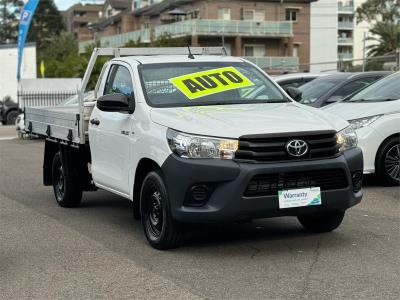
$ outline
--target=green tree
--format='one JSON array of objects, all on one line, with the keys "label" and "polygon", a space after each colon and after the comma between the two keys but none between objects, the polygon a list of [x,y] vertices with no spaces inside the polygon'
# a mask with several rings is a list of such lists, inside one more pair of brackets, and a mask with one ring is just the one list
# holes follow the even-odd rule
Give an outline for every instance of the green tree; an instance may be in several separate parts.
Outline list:
[{"label": "green tree", "polygon": [[48,46],[53,37],[58,35],[65,29],[65,25],[61,14],[58,10],[53,0],[40,0],[37,8],[32,20],[31,26],[29,30],[28,39],[29,42],[36,42],[39,51],[44,48]]},{"label": "green tree", "polygon": [[376,42],[367,47],[369,57],[370,56],[381,56],[391,52],[395,51],[395,49],[400,47],[400,42],[398,39],[397,34],[400,33],[400,24],[396,24],[391,22],[383,23],[385,22],[376,23],[370,31],[373,36],[367,39]]},{"label": "green tree", "polygon": [[374,22],[392,22],[394,23],[400,21],[400,4],[399,0],[367,0],[358,8],[356,12],[357,16],[357,21],[359,22],[363,21]]},{"label": "green tree", "polygon": [[14,43],[17,41],[18,33],[18,28],[19,20],[18,20],[21,9],[23,2],[19,0],[0,0],[0,43]]}]

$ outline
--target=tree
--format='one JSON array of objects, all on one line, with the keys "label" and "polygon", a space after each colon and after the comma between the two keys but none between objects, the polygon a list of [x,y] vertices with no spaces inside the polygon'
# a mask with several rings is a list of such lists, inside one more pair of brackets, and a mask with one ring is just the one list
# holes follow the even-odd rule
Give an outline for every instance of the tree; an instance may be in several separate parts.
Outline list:
[{"label": "tree", "polygon": [[367,0],[358,8],[356,12],[357,16],[357,21],[359,22],[363,21],[374,22],[392,22],[394,23],[400,21],[400,5],[399,0]]},{"label": "tree", "polygon": [[0,0],[0,43],[16,43],[18,36],[18,23],[19,25],[18,19],[21,9],[23,2],[19,0]]},{"label": "tree", "polygon": [[39,51],[42,49],[47,47],[53,37],[58,35],[65,29],[65,25],[61,14],[58,10],[53,0],[40,0],[37,8],[32,20],[31,26],[29,30],[28,39],[29,42],[36,42]]},{"label": "tree", "polygon": [[381,56],[391,52],[395,51],[395,49],[400,47],[400,42],[398,39],[397,35],[400,31],[400,24],[397,24],[389,22],[387,23],[379,22],[373,26],[373,27],[370,31],[373,36],[367,39],[375,42],[375,43],[367,47],[368,52],[369,56]]}]

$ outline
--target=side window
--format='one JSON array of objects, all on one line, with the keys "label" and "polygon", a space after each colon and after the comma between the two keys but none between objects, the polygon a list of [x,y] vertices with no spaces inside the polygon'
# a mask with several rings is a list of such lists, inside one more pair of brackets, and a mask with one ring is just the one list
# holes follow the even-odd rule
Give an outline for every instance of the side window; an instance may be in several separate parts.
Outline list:
[{"label": "side window", "polygon": [[373,82],[376,79],[373,77],[368,77],[364,78],[358,79],[344,85],[333,93],[332,96],[340,96],[345,97],[359,90]]},{"label": "side window", "polygon": [[109,72],[105,86],[104,95],[116,93],[120,93],[124,94],[129,97],[133,97],[134,91],[133,93],[133,88],[132,79],[129,71],[126,67],[119,65],[112,65]]}]

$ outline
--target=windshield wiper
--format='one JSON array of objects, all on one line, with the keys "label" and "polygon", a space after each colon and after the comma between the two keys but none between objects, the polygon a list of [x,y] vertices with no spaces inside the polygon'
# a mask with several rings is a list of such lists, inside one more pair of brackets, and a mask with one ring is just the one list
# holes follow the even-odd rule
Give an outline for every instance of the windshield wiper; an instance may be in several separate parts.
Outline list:
[{"label": "windshield wiper", "polygon": [[400,98],[399,99],[393,98],[388,98],[384,99],[351,99],[346,102],[379,102],[392,101],[399,100]]}]

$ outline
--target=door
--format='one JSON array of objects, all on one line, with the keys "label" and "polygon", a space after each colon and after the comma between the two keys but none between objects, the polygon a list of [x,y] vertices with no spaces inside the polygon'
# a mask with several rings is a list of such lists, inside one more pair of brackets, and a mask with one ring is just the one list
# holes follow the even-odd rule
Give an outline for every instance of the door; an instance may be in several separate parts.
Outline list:
[{"label": "door", "polygon": [[[92,173],[95,183],[121,193],[125,195],[129,195],[129,167],[131,159],[131,143],[130,139],[133,120],[133,115],[126,113],[101,111],[96,107],[91,116],[91,121],[89,125],[89,132],[92,160]],[[103,95],[118,93],[124,94],[130,98],[130,101],[134,101],[134,92],[132,74],[128,66],[121,64],[113,64],[110,68],[105,82]]]}]

